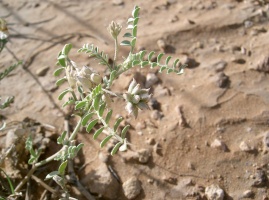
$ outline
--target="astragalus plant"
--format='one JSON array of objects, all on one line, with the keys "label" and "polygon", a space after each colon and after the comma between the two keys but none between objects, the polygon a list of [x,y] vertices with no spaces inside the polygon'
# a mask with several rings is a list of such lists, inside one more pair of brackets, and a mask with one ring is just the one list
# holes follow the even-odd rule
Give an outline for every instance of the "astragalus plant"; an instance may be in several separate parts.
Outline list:
[{"label": "astragalus plant", "polygon": [[[40,154],[39,150],[33,150],[31,140],[27,140],[27,149],[31,152],[31,157],[29,161],[36,168],[41,166],[53,160],[60,160],[61,164],[58,170],[48,174],[46,178],[53,178],[65,191],[65,171],[69,159],[73,159],[77,154],[79,150],[83,147],[82,143],[76,144],[76,136],[82,126],[86,127],[86,132],[93,132],[93,140],[99,137],[103,138],[100,144],[101,148],[105,146],[110,139],[116,141],[111,153],[112,156],[118,151],[127,151],[129,143],[125,137],[131,125],[126,125],[120,131],[119,127],[124,117],[119,117],[112,123],[113,108],[110,108],[112,97],[121,98],[125,100],[126,104],[125,108],[127,112],[137,118],[139,110],[149,109],[148,102],[151,97],[149,93],[149,89],[145,89],[133,79],[129,86],[128,91],[122,94],[117,94],[110,90],[113,82],[117,80],[121,74],[137,66],[143,68],[148,66],[152,68],[158,67],[160,72],[166,71],[168,74],[173,72],[179,74],[183,73],[184,66],[179,64],[179,58],[169,65],[172,56],[168,56],[163,63],[160,61],[164,53],[158,54],[156,63],[152,61],[155,52],[150,52],[146,57],[146,51],[134,52],[136,45],[140,7],[136,6],[132,11],[132,15],[127,22],[127,32],[122,37],[127,38],[119,44],[118,37],[123,27],[114,21],[109,25],[108,30],[115,42],[115,53],[113,57],[113,62],[109,62],[109,56],[92,44],[85,44],[77,52],[83,53],[98,60],[100,65],[106,68],[109,74],[101,75],[88,66],[77,66],[76,62],[70,59],[69,55],[72,48],[72,44],[66,44],[58,55],[57,68],[53,74],[59,77],[62,73],[66,74],[55,83],[58,85],[68,81],[68,87],[58,95],[58,99],[63,100],[66,95],[69,95],[68,100],[63,103],[63,107],[70,105],[74,106],[74,114],[80,117],[73,132],[69,135],[64,131],[56,142],[64,147],[60,148],[62,149],[43,161],[37,161]],[[120,46],[130,46],[130,51],[128,57],[120,61],[117,56]]]}]

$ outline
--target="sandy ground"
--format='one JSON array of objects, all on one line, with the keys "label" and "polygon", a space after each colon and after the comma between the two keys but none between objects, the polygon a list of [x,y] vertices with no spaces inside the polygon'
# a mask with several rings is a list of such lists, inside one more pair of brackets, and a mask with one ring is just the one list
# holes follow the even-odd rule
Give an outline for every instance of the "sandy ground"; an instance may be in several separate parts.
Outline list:
[{"label": "sandy ground", "polygon": [[[166,199],[209,199],[207,192],[209,185],[218,185],[224,193],[224,199],[268,199],[268,146],[267,137],[269,121],[269,98],[268,59],[269,41],[268,24],[269,6],[266,1],[212,0],[194,0],[190,1],[180,0],[147,0],[123,1],[117,5],[116,1],[101,0],[79,1],[64,0],[50,1],[2,0],[0,4],[0,17],[5,17],[9,24],[10,41],[0,56],[1,61],[0,66],[1,70],[18,59],[24,61],[24,66],[18,68],[0,84],[0,93],[2,97],[14,95],[15,101],[11,108],[0,111],[8,123],[20,122],[27,117],[43,124],[55,126],[59,134],[63,129],[64,117],[67,111],[61,108],[62,103],[56,99],[65,86],[55,87],[56,78],[52,74],[55,69],[56,58],[65,43],[73,43],[72,59],[82,66],[88,64],[103,74],[104,69],[86,56],[75,52],[85,43],[93,43],[110,55],[113,55],[113,42],[108,33],[106,28],[113,19],[124,26],[135,4],[141,7],[138,35],[137,50],[144,48],[149,51],[162,52],[156,42],[161,39],[166,43],[166,53],[188,64],[184,74],[180,76],[175,75],[157,74],[159,81],[152,86],[153,96],[160,106],[149,111],[140,112],[137,120],[127,116],[126,112],[121,109],[124,105],[124,101],[116,101],[113,105],[116,113],[127,117],[126,121],[133,125],[128,137],[132,144],[131,150],[126,153],[120,153],[113,157],[109,156],[105,165],[102,158],[107,155],[109,148],[99,149],[99,141],[93,141],[91,134],[82,133],[78,139],[85,144],[79,165],[86,165],[77,173],[81,181],[99,199],[126,199],[122,189],[122,183],[134,176],[139,179],[142,189],[135,199],[159,200]],[[140,75],[141,80],[150,73],[155,73],[156,69],[135,69],[121,77],[113,87],[116,91],[123,92],[135,73]],[[104,181],[98,179],[97,174],[107,170],[106,166],[110,166],[117,174],[121,181],[106,185]],[[144,149],[151,153],[149,160],[144,164],[132,158],[133,154]],[[44,76],[37,76],[38,71],[44,67],[48,69]],[[74,188],[72,193],[79,199],[85,198]],[[119,56],[127,56],[128,48],[122,48]],[[48,147],[50,153],[56,148],[55,144]],[[38,193],[32,199],[40,198]],[[5,141],[5,135],[0,139]],[[115,179],[112,173],[111,179]]]}]

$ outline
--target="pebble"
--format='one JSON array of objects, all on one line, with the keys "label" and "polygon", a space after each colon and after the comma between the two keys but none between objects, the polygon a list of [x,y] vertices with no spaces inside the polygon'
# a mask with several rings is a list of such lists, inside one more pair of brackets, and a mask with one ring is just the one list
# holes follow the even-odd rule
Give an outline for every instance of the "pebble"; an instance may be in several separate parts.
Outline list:
[{"label": "pebble", "polygon": [[110,199],[117,199],[118,194],[118,190],[120,186],[117,181],[116,178],[113,177],[111,173],[108,169],[106,164],[102,163],[101,162],[98,166],[98,168],[94,168],[94,170],[84,177],[81,181],[84,185],[87,185],[91,193],[96,193],[102,195],[102,197]]},{"label": "pebble", "polygon": [[99,160],[103,162],[103,163],[107,163],[109,158],[109,154],[101,152],[98,154],[98,156]]},{"label": "pebble", "polygon": [[191,69],[194,68],[198,67],[200,65],[199,61],[198,63],[195,59],[188,57],[190,56],[184,55],[183,55],[180,60],[179,66],[180,65],[186,65],[184,64],[188,65],[186,67]]},{"label": "pebble", "polygon": [[154,138],[148,138],[146,141],[146,143],[150,145],[154,145],[156,142]]},{"label": "pebble", "polygon": [[152,98],[150,99],[148,104],[151,109],[154,110],[160,110],[161,108],[161,104],[154,98]]},{"label": "pebble", "polygon": [[160,120],[163,116],[163,115],[160,111],[156,110],[153,110],[151,113],[151,118],[155,120]]},{"label": "pebble", "polygon": [[228,150],[226,144],[222,141],[218,139],[216,139],[211,143],[210,147],[213,148],[219,149],[225,152]]},{"label": "pebble", "polygon": [[216,72],[220,72],[224,71],[228,63],[225,61],[220,61],[218,62],[214,64],[213,63],[213,68],[214,68]]},{"label": "pebble", "polygon": [[254,192],[251,191],[251,190],[247,190],[243,192],[242,198],[252,198],[254,196]]},{"label": "pebble", "polygon": [[215,184],[211,185],[205,188],[205,194],[208,200],[223,200],[224,198],[224,191],[217,185],[213,185]]},{"label": "pebble", "polygon": [[113,5],[117,5],[118,6],[119,5],[123,5],[124,3],[124,1],[122,0],[114,0],[112,1]]},{"label": "pebble", "polygon": [[190,162],[187,163],[187,168],[193,170],[195,170],[195,166]]},{"label": "pebble", "polygon": [[230,82],[229,78],[224,72],[220,72],[217,76],[217,78],[216,85],[220,88],[226,88],[228,87]]},{"label": "pebble", "polygon": [[163,39],[159,39],[158,41],[157,39],[157,45],[161,52],[165,52],[166,48],[167,48],[167,44],[166,43]]},{"label": "pebble", "polygon": [[167,177],[165,176],[162,178],[163,180],[164,181],[171,184],[176,185],[177,185],[177,181],[178,181],[176,177]]},{"label": "pebble", "polygon": [[47,73],[49,69],[49,68],[47,65],[46,67],[42,67],[36,70],[36,75],[42,77],[40,76],[45,76]]},{"label": "pebble", "polygon": [[252,151],[252,147],[251,149],[250,146],[244,141],[242,141],[239,146],[240,150],[245,152],[249,152]]},{"label": "pebble", "polygon": [[231,60],[233,61],[232,62],[239,64],[245,64],[246,62],[246,60],[242,58],[235,58]]},{"label": "pebble", "polygon": [[141,163],[146,164],[149,160],[151,156],[151,154],[150,150],[146,149],[142,149],[137,152],[138,154],[138,161]]},{"label": "pebble", "polygon": [[259,62],[256,68],[257,71],[268,73],[269,71],[269,57],[265,57],[262,61]]},{"label": "pebble", "polygon": [[249,28],[253,26],[253,22],[248,20],[247,20],[244,22],[245,28]]},{"label": "pebble", "polygon": [[183,108],[182,106],[178,106],[175,108],[177,113],[178,113],[179,117],[179,125],[182,127],[188,127],[189,126],[186,119],[184,115]]},{"label": "pebble", "polygon": [[145,121],[141,121],[143,122],[138,122],[135,127],[136,130],[140,131],[146,128],[146,124]]},{"label": "pebble", "polygon": [[155,98],[160,97],[169,96],[170,94],[170,93],[169,89],[164,87],[160,84],[158,84],[156,88],[154,90],[154,97],[157,97]]},{"label": "pebble", "polygon": [[251,186],[256,187],[262,187],[266,185],[267,181],[267,177],[265,171],[261,169],[257,169],[254,177],[256,178],[254,179],[252,184],[251,185]]},{"label": "pebble", "polygon": [[155,73],[148,73],[146,77],[146,81],[145,86],[146,88],[150,88],[151,87],[159,81],[159,79]]},{"label": "pebble", "polygon": [[265,132],[263,140],[264,148],[264,150],[267,150],[269,147],[269,132]]},{"label": "pebble", "polygon": [[140,181],[135,177],[133,177],[124,182],[122,186],[124,194],[127,198],[128,199],[133,199],[139,195],[140,193],[142,188],[141,185]]}]

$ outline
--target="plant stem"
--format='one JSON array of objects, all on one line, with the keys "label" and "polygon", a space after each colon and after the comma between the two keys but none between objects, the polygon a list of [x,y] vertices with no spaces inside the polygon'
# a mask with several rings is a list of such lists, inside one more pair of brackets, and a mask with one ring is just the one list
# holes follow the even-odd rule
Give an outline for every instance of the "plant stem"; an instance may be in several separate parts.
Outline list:
[{"label": "plant stem", "polygon": [[114,41],[115,43],[115,48],[114,57],[112,70],[116,69],[115,68],[117,58],[118,48],[118,41],[117,36]]},{"label": "plant stem", "polygon": [[76,136],[81,126],[81,123],[82,119],[81,117],[77,124],[73,132],[69,138],[68,140],[70,141],[74,140],[74,139]]}]

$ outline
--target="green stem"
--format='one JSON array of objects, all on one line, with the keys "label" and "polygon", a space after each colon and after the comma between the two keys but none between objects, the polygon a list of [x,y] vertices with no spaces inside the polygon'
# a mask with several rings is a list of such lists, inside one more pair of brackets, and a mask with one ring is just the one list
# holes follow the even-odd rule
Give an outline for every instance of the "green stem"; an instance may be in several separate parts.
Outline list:
[{"label": "green stem", "polygon": [[68,140],[70,141],[74,140],[81,126],[82,117],[77,124],[73,132],[69,138]]},{"label": "green stem", "polygon": [[118,41],[117,36],[114,41],[115,41],[115,50],[113,64],[112,70],[113,69],[114,71],[115,67],[117,58],[118,48]]}]

